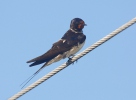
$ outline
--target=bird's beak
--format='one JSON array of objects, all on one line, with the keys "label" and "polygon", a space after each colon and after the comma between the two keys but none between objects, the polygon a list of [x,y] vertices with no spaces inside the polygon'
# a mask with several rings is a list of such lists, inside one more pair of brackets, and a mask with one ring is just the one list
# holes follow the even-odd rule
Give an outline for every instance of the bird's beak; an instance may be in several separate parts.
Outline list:
[{"label": "bird's beak", "polygon": [[84,26],[87,26],[87,24],[84,24]]}]

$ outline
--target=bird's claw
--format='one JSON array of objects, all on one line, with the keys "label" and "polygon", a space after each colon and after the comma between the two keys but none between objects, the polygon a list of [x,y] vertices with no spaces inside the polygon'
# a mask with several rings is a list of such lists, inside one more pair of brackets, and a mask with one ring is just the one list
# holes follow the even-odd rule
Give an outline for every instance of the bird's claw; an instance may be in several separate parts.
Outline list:
[{"label": "bird's claw", "polygon": [[72,58],[68,57],[68,59],[67,64],[68,64],[72,63],[71,59],[72,61]]},{"label": "bird's claw", "polygon": [[78,63],[76,62],[79,60],[74,61],[73,63],[72,60],[73,56],[74,58],[74,54],[72,57],[67,57],[69,58],[67,62],[67,64],[72,64],[70,63],[74,64],[74,62]]}]

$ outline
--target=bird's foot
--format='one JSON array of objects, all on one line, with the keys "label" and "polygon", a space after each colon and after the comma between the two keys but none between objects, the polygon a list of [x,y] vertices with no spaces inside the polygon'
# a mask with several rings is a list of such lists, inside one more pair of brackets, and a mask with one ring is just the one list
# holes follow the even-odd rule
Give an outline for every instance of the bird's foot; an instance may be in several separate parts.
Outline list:
[{"label": "bird's foot", "polygon": [[72,55],[72,57],[68,57],[68,59],[67,64],[71,64],[70,63],[74,64],[74,62],[76,62],[77,64],[77,60],[75,61],[73,62],[72,63],[72,58],[76,55]]},{"label": "bird's foot", "polygon": [[68,57],[68,62],[67,60],[68,63],[72,62],[72,58]]}]

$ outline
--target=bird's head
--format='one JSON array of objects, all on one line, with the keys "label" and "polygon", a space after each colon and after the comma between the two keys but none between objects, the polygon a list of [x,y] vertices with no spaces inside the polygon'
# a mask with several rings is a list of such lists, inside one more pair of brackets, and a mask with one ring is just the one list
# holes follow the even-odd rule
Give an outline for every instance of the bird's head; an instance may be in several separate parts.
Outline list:
[{"label": "bird's head", "polygon": [[76,31],[82,31],[82,29],[85,28],[83,27],[87,25],[85,23],[82,19],[78,18],[73,18],[75,19],[71,20],[70,28]]}]

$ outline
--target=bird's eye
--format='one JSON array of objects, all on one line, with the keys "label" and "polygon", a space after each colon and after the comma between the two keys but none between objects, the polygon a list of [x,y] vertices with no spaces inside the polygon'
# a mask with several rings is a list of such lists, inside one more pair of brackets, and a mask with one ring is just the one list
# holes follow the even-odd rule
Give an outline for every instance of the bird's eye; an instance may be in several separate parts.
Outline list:
[{"label": "bird's eye", "polygon": [[84,24],[84,21],[80,21],[81,24]]}]

